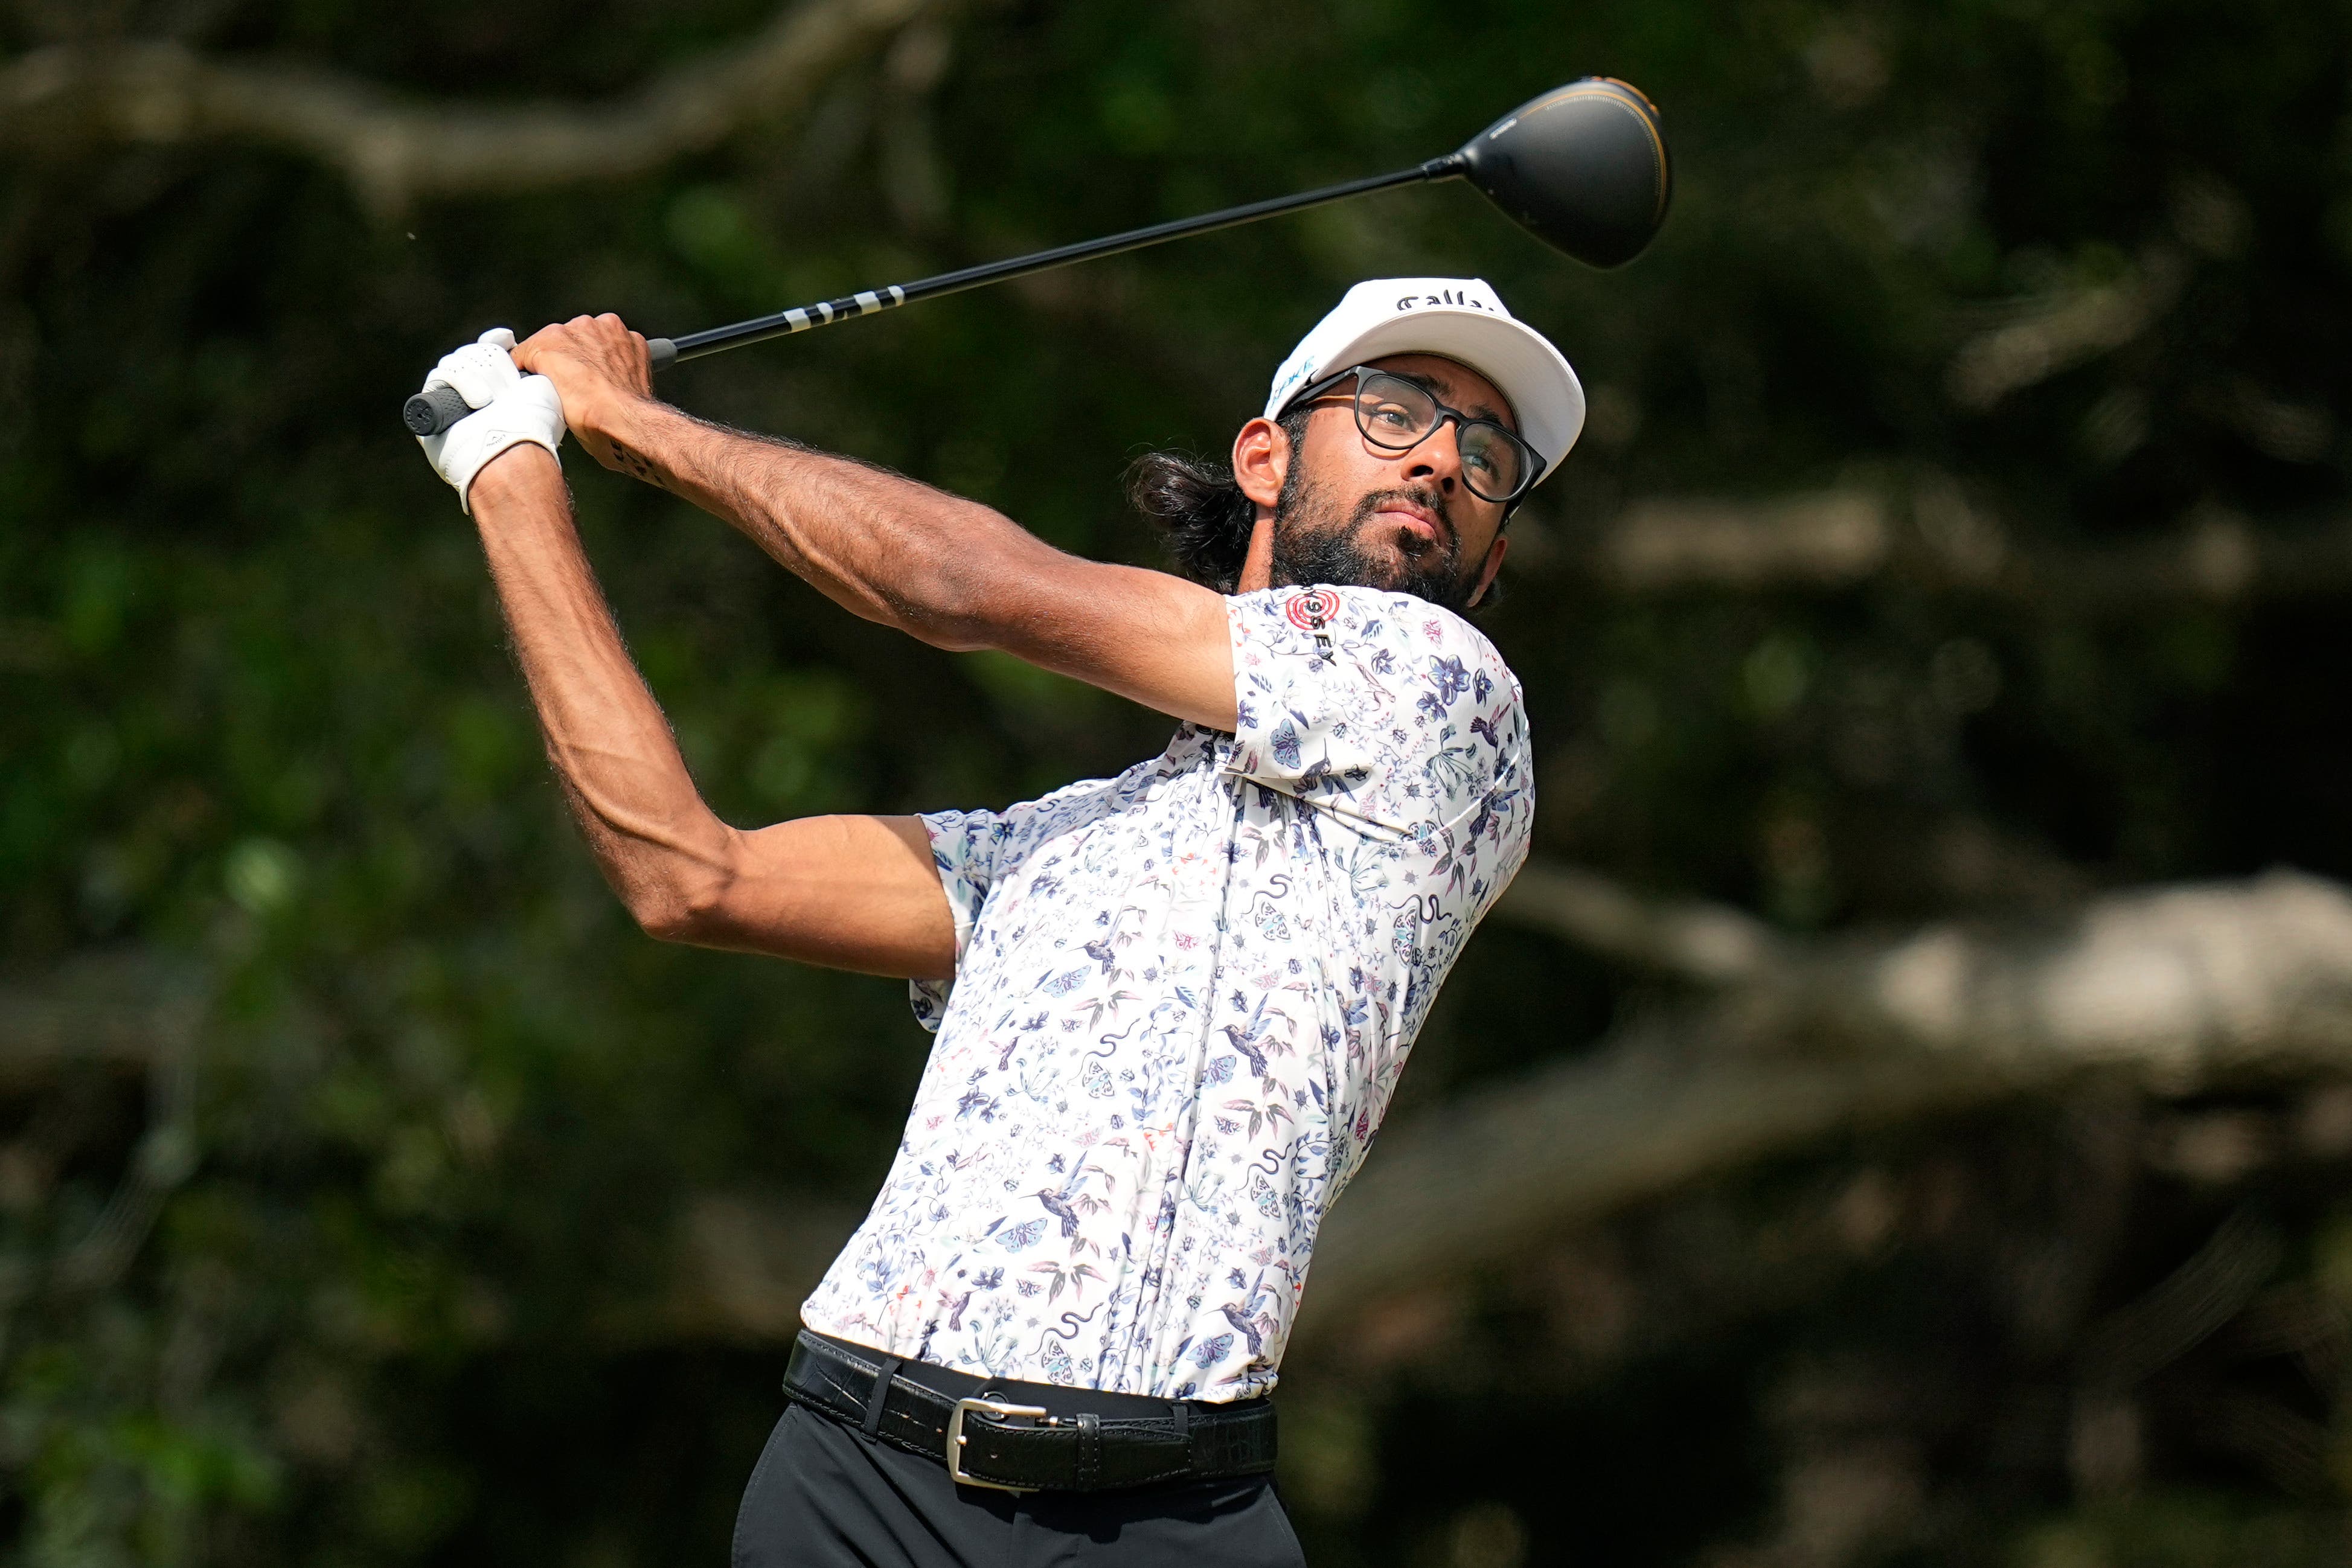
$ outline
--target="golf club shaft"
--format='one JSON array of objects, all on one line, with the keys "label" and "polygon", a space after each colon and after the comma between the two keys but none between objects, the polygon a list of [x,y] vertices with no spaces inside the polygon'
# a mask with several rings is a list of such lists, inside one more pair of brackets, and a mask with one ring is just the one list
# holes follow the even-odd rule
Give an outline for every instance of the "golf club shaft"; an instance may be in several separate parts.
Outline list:
[{"label": "golf club shaft", "polygon": [[[1447,154],[1412,168],[1174,221],[814,304],[671,339],[649,339],[653,369],[658,372],[674,363],[934,298],[1402,185],[1459,177],[1464,172],[1460,154]],[[471,410],[453,389],[438,387],[411,398],[403,414],[410,431],[420,435],[440,434]]]}]

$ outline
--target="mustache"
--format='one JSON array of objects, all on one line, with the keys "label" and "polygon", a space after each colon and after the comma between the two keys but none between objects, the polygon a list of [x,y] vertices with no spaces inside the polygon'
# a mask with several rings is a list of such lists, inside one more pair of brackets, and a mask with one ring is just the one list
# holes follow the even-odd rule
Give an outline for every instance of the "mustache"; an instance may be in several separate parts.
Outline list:
[{"label": "mustache", "polygon": [[1406,486],[1373,491],[1360,498],[1348,522],[1347,532],[1352,538],[1382,509],[1391,502],[1409,502],[1430,515],[1439,526],[1440,537],[1431,549],[1443,551],[1448,559],[1459,555],[1459,532],[1444,494],[1433,486]]}]

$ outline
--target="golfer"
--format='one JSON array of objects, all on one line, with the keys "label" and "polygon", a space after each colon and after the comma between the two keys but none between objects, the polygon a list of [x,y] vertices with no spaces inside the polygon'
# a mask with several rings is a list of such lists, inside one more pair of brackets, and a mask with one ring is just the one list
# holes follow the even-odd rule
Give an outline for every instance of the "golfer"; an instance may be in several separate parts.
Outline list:
[{"label": "golfer", "polygon": [[[501,329],[446,358],[428,382],[453,385],[477,411],[424,445],[475,519],[554,768],[607,879],[654,936],[910,979],[915,1012],[937,1038],[895,1162],[873,1208],[805,1306],[779,1421],[742,1500],[737,1564],[1292,1564],[1300,1552],[1273,1490],[1273,1388],[1322,1217],[1364,1159],[1443,977],[1525,857],[1532,808],[1529,744],[1517,679],[1464,614],[1493,592],[1513,507],[1567,455],[1583,422],[1582,391],[1564,358],[1476,278],[1364,281],[1299,342],[1223,465],[1161,453],[1136,465],[1133,499],[1166,529],[1184,577],[1064,555],[991,509],[865,464],[705,423],[652,398],[646,340],[609,315],[547,328],[519,345]],[[742,831],[709,810],[622,643],[576,537],[556,451],[567,426],[600,462],[660,486],[726,520],[844,608],[948,650],[999,649],[1152,707],[1181,722],[1157,758],[1004,809],[807,819]]]}]

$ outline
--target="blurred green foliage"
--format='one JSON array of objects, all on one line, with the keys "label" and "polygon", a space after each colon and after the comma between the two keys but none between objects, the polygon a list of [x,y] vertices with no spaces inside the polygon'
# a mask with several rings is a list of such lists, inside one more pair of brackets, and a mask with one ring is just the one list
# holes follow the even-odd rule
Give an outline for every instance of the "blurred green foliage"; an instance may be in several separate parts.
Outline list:
[{"label": "blurred green foliage", "polygon": [[[1617,594],[1577,561],[1628,500],[1666,493],[1759,497],[1887,477],[1957,482],[2032,546],[2121,547],[2170,533],[2201,507],[2293,528],[2342,506],[2351,217],[2345,16],[2283,0],[1953,0],[1938,5],[1179,1],[1154,8],[1078,2],[974,7],[934,89],[861,62],[798,114],[638,180],[372,214],[331,172],[272,150],[46,145],[0,165],[0,928],[12,984],[126,949],[188,965],[206,1005],[181,1120],[134,1073],[90,1061],[11,1089],[0,1171],[0,1445],[12,1558],[32,1564],[714,1562],[774,1400],[777,1347],[677,1343],[631,1329],[665,1299],[686,1197],[727,1189],[863,1204],[886,1161],[925,1045],[892,985],[650,944],[609,898],[562,818],[465,521],[392,419],[435,356],[482,329],[605,308],[667,332],[1426,158],[1558,79],[1615,73],[1660,99],[1679,161],[1676,214],[1654,252],[1622,274],[1587,274],[1539,249],[1457,186],[1388,195],[702,362],[664,382],[695,411],[885,464],[999,506],[1059,545],[1110,559],[1158,559],[1117,497],[1129,455],[1168,443],[1220,451],[1291,342],[1359,277],[1477,273],[1565,347],[1593,392],[1586,443],[1520,524],[1509,600],[1487,622],[1526,684],[1543,756],[1538,851],[1816,928],[2000,903],[1930,852],[1953,834],[2097,881],[2232,874],[2276,862],[2352,873],[2338,602],[2085,604],[1928,591]],[[1160,721],[1002,659],[937,655],[826,607],[711,522],[569,454],[590,549],[701,784],[730,820],[1005,802],[1156,749]],[[1976,1354],[1892,1289],[1818,1295],[1498,1419],[1476,1379],[1301,1407],[1296,1490],[1319,1562],[1558,1561],[1682,1562],[1763,1529],[1777,1458],[1764,1390],[1792,1354],[1885,1340],[1914,1360]],[[763,22],[758,0],[631,6],[499,0],[423,16],[322,0],[131,1],[90,11],[26,3],[0,21],[10,57],[68,37],[181,37],[204,51],[318,65],[420,98],[596,99]],[[2062,1453],[1999,1477],[1960,1461],[1906,1562],[2075,1564],[2335,1562],[2336,1499],[2175,1455],[2131,1498],[2074,1501]],[[1400,1111],[1589,1044],[1643,989],[1519,931],[1483,935],[1439,1006]],[[2174,267],[2179,296],[2144,332],[1982,407],[1953,395],[1953,356],[2018,305]],[[159,1205],[118,1267],[67,1267],[131,1192]],[[1544,1457],[1521,1517],[1487,1512],[1490,1443]],[[2288,1205],[2306,1273],[2342,1272],[2324,1194]],[[2189,1200],[2150,1230],[2195,1246]],[[2167,1261],[2119,1261],[2111,1293]]]}]

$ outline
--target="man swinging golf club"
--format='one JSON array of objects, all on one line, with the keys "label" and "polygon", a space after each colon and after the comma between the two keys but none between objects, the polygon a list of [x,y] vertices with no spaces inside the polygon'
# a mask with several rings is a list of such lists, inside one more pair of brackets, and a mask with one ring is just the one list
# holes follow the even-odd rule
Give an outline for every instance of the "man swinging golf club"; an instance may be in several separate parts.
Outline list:
[{"label": "man swinging golf club", "polygon": [[[737,1526],[737,1564],[1297,1563],[1299,1551],[1273,1491],[1273,1386],[1322,1216],[1364,1158],[1434,993],[1471,932],[1526,857],[1532,770],[1518,685],[1489,642],[1458,615],[1492,593],[1512,508],[1567,455],[1583,422],[1583,394],[1566,360],[1475,278],[1362,282],[1297,346],[1223,466],[1162,453],[1137,465],[1133,498],[1167,529],[1186,578],[1068,557],[988,508],[859,463],[704,423],[652,399],[645,340],[609,315],[461,348],[433,374],[478,411],[423,444],[474,517],[555,768],[607,879],[653,936],[906,978],[934,1044],[896,1161],[874,1207],[805,1307],[782,1416],[750,1482]],[[1181,722],[1160,757],[1004,810],[809,819],[740,831],[709,812],[616,632],[575,534],[555,452],[567,426],[598,460],[694,500],[848,610],[950,650],[995,648],[1159,709]]]}]

